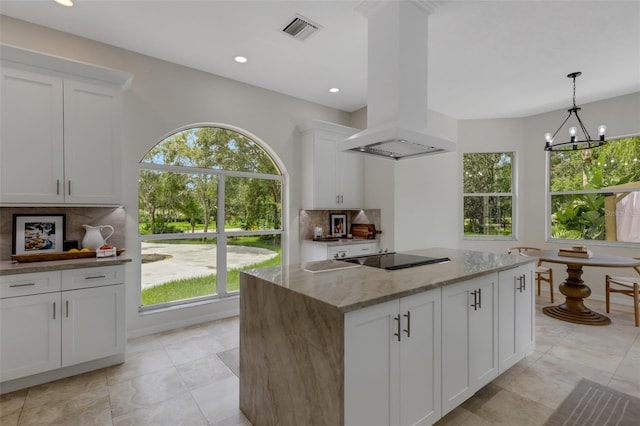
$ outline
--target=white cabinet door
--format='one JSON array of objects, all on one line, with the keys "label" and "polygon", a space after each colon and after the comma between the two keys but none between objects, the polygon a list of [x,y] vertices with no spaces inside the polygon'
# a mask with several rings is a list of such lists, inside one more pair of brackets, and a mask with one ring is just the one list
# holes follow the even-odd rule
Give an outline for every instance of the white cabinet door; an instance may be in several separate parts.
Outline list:
[{"label": "white cabinet door", "polygon": [[516,320],[518,333],[517,332],[519,350],[523,357],[531,354],[535,349],[535,284],[534,280],[535,274],[535,264],[521,266],[523,276],[525,277],[523,283],[524,287],[519,295]]},{"label": "white cabinet door", "polygon": [[364,201],[364,160],[362,156],[356,154],[341,152],[338,148],[338,143],[357,132],[357,129],[317,120],[313,120],[301,126],[302,138],[302,166],[303,208],[310,209],[345,209],[362,208]]},{"label": "white cabinet door", "polygon": [[13,297],[0,300],[0,381],[6,381],[54,369],[60,368],[61,360],[60,340],[61,334],[60,307],[60,292],[56,292],[18,297]]},{"label": "white cabinet door", "polygon": [[121,199],[121,127],[120,123],[121,99],[120,91],[116,88],[65,80],[64,85],[64,153],[65,175],[65,199],[67,203],[118,204]]},{"label": "white cabinet door", "polygon": [[533,351],[535,344],[534,300],[533,295],[534,284],[533,279],[533,264],[522,266],[499,273],[499,357],[499,373],[502,373]]},{"label": "white cabinet door", "polygon": [[340,152],[336,146],[338,168],[337,173],[337,187],[336,191],[339,196],[339,204],[340,208],[349,209],[359,209],[363,207],[364,203],[364,161],[362,155],[355,153]]},{"label": "white cabinet door", "polygon": [[2,123],[0,143],[0,203],[58,203],[119,204],[121,200],[121,93],[117,87],[86,83],[38,73],[37,69],[29,67],[14,68],[3,65],[2,70],[0,119]]},{"label": "white cabinet door", "polygon": [[344,394],[344,424],[350,426],[381,425],[396,424],[393,420],[398,418],[398,404],[394,403],[399,391],[399,378],[398,371],[400,346],[397,338],[399,315],[399,302],[395,300],[347,313],[345,317],[345,334],[344,373],[345,377]]},{"label": "white cabinet door", "polygon": [[62,291],[62,367],[67,366],[124,352],[125,346],[125,328],[124,297],[125,291],[124,284],[114,285],[67,291]]},{"label": "white cabinet door", "polygon": [[442,288],[442,415],[447,413],[467,399],[498,375],[497,283],[498,277],[496,273]]},{"label": "white cabinet door", "polygon": [[391,424],[410,425],[430,425],[436,422],[441,416],[441,290],[433,290],[400,299],[400,313],[402,317],[402,338],[400,348],[400,391],[399,404],[400,422]]},{"label": "white cabinet door", "polygon": [[62,79],[7,67],[2,62],[0,89],[1,96],[0,117],[0,202],[59,203],[64,201],[63,148],[63,102]]},{"label": "white cabinet door", "polygon": [[345,314],[345,415],[344,424],[349,426],[388,425],[431,425],[440,418],[441,405],[440,394],[440,290],[436,289]]}]

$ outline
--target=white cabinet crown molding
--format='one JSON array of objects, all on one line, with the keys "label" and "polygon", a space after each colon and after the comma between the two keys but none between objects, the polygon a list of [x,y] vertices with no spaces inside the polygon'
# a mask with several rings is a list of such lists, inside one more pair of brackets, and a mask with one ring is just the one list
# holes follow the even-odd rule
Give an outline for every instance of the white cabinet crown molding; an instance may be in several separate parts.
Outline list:
[{"label": "white cabinet crown molding", "polygon": [[76,76],[88,78],[118,85],[124,89],[130,86],[133,77],[130,73],[70,59],[22,48],[7,44],[0,43],[0,59],[21,64],[28,65],[53,71]]}]

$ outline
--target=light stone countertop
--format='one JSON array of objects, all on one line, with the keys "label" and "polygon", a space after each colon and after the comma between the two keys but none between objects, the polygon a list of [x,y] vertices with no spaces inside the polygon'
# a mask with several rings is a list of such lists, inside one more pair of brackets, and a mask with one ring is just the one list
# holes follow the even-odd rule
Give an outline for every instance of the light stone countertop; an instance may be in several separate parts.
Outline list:
[{"label": "light stone countertop", "polygon": [[29,262],[19,263],[11,261],[0,261],[0,276],[17,274],[41,272],[47,272],[59,270],[118,265],[131,262],[131,258],[125,254],[117,256],[101,258],[84,258],[65,260],[59,260],[36,262]]},{"label": "light stone countertop", "polygon": [[449,257],[451,262],[440,264],[433,264],[392,271],[365,266],[313,273],[303,270],[310,264],[300,264],[277,267],[246,270],[243,273],[325,303],[343,312],[347,312],[383,302],[470,279],[480,276],[513,268],[521,265],[537,262],[536,258],[478,251],[437,248],[403,251],[404,253],[434,257]]}]

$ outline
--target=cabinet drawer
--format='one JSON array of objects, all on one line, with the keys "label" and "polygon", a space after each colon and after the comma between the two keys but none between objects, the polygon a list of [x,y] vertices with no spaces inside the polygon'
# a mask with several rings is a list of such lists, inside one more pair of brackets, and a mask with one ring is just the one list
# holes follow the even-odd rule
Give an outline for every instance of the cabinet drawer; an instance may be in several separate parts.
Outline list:
[{"label": "cabinet drawer", "polygon": [[375,254],[377,249],[377,243],[367,243],[365,244],[352,244],[348,245],[332,246],[328,247],[327,251],[327,255],[328,259],[337,258],[341,258],[363,256]]},{"label": "cabinet drawer", "polygon": [[59,271],[53,272],[45,272],[0,276],[0,298],[5,298],[46,293],[61,291],[61,275]]},{"label": "cabinet drawer", "polygon": [[62,271],[62,291],[110,285],[124,283],[124,266],[109,266],[107,267],[102,267],[75,269]]}]

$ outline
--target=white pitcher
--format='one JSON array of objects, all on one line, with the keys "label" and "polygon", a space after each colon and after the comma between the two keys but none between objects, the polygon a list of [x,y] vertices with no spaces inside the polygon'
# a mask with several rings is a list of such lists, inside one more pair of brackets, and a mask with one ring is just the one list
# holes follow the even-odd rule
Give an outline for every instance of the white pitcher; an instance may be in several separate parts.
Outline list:
[{"label": "white pitcher", "polygon": [[[85,235],[82,241],[82,247],[87,248],[92,250],[96,250],[102,246],[106,244],[107,239],[114,233],[114,228],[109,225],[101,225],[97,226],[83,225],[82,226],[85,230]],[[105,237],[103,237],[102,231],[103,227],[110,230],[109,234]]]}]

